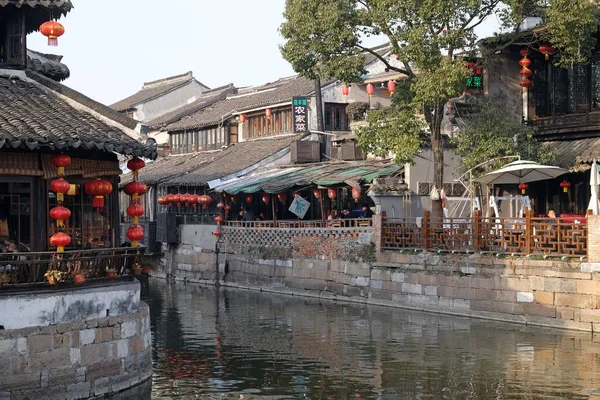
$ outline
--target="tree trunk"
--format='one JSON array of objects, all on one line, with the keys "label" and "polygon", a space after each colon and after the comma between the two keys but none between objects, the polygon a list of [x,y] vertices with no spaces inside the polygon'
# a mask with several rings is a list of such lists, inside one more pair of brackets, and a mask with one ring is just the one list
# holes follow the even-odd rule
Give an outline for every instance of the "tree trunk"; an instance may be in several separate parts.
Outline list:
[{"label": "tree trunk", "polygon": [[[443,117],[443,106],[438,106],[434,108],[434,112],[431,125],[431,142],[433,155],[434,183],[439,192],[443,189],[444,164],[443,141],[441,131],[441,125]],[[441,199],[437,201],[432,201],[432,212],[431,214],[432,218],[443,218],[443,213],[442,202]]]}]

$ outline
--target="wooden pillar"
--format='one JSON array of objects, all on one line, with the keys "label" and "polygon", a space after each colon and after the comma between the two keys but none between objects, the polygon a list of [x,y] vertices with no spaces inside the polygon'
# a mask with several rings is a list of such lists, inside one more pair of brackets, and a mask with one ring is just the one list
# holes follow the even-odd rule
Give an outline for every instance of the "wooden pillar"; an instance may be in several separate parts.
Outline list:
[{"label": "wooden pillar", "polygon": [[473,215],[473,228],[472,235],[473,233],[472,244],[474,252],[478,252],[481,247],[480,241],[481,237],[481,217],[482,213],[481,210],[474,210]]},{"label": "wooden pillar", "polygon": [[423,224],[422,230],[423,234],[423,247],[426,251],[429,247],[430,237],[430,220],[431,212],[429,211],[424,211]]},{"label": "wooden pillar", "polygon": [[525,251],[526,255],[532,254],[532,249],[534,240],[533,235],[533,230],[532,219],[534,215],[534,211],[532,210],[527,210],[526,213],[526,224],[525,228],[526,242],[526,247]]}]

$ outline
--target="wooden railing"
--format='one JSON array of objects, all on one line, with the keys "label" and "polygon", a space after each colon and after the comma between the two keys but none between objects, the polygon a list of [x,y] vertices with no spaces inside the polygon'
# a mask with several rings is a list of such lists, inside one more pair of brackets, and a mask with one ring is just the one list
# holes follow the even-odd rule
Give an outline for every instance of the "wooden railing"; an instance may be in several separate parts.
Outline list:
[{"label": "wooden railing", "polygon": [[49,270],[56,270],[62,272],[62,282],[70,283],[75,274],[84,274],[86,281],[102,279],[106,279],[109,270],[114,271],[117,276],[130,275],[133,265],[141,263],[141,257],[146,248],[141,247],[137,248],[125,247],[123,248],[111,248],[71,251],[61,253],[47,252],[0,253],[0,290],[7,288],[29,287],[33,285],[42,285],[46,283],[45,273]]},{"label": "wooden railing", "polygon": [[451,218],[431,219],[428,212],[421,218],[389,218],[382,216],[381,248],[386,250],[403,249],[423,249],[449,252],[484,253],[522,255],[544,255],[556,257],[582,257],[587,255],[587,229],[586,218],[535,218],[531,213],[525,218],[506,218],[484,217],[477,213],[471,218]]},{"label": "wooden railing", "polygon": [[233,227],[260,228],[342,228],[365,227],[372,226],[372,218],[349,218],[347,219],[319,220],[309,220],[305,221],[295,220],[267,221],[228,221],[226,225]]}]

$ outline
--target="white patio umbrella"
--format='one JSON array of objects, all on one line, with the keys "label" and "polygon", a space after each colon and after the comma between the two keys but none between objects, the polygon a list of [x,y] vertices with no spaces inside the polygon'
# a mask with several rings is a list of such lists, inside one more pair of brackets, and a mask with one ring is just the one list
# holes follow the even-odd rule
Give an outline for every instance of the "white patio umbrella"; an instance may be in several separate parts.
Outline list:
[{"label": "white patio umbrella", "polygon": [[543,165],[532,161],[520,160],[508,164],[500,169],[489,173],[474,180],[483,184],[517,184],[552,179],[567,173],[567,170],[555,166]]},{"label": "white patio umbrella", "polygon": [[590,172],[590,178],[591,196],[589,204],[587,208],[592,211],[594,215],[600,215],[600,202],[598,194],[600,182],[600,178],[596,161],[596,159],[594,159]]}]

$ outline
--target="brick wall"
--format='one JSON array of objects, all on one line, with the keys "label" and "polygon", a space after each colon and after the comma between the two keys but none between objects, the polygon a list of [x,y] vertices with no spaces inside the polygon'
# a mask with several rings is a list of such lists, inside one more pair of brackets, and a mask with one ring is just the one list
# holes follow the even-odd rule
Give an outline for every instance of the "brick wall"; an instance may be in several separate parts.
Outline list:
[{"label": "brick wall", "polygon": [[139,312],[57,325],[8,330],[0,330],[0,358],[4,362],[0,378],[0,398],[9,400],[42,398],[47,399],[80,399],[120,392],[149,379],[152,375],[150,319],[148,306],[141,302]]},{"label": "brick wall", "polygon": [[588,243],[587,258],[589,262],[600,262],[600,215],[587,215]]}]

